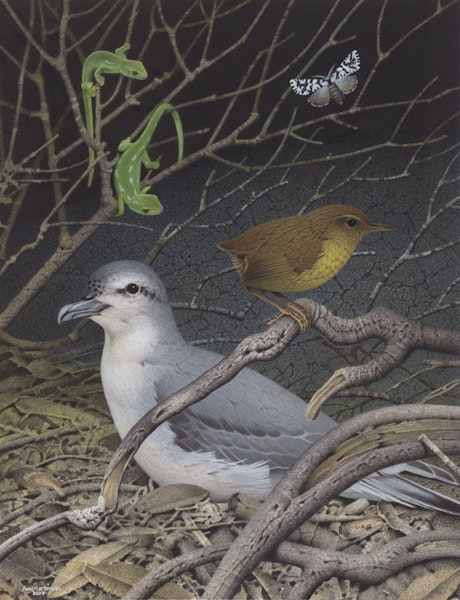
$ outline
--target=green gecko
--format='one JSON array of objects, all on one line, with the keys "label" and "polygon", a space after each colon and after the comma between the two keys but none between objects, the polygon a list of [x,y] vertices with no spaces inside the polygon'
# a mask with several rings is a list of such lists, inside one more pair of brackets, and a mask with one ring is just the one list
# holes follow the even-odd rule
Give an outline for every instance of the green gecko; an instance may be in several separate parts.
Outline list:
[{"label": "green gecko", "polygon": [[[116,74],[135,79],[146,79],[147,75],[144,65],[140,61],[127,59],[125,55],[127,51],[130,47],[130,43],[126,43],[115,51],[115,53],[108,51],[97,51],[90,54],[84,62],[82,72],[82,81],[81,85],[86,125],[89,136],[94,139],[94,128],[92,104],[92,99],[96,94],[97,86],[93,83],[92,78],[101,86],[104,84],[105,79],[101,74]],[[92,164],[94,160],[94,152],[93,148],[89,147],[89,164]],[[91,185],[94,173],[93,167],[88,176],[88,187],[92,186]]]},{"label": "green gecko", "polygon": [[156,194],[146,194],[151,186],[140,189],[141,171],[142,164],[149,169],[159,169],[159,159],[155,161],[150,160],[147,149],[156,128],[161,117],[166,111],[170,111],[174,121],[178,140],[178,161],[183,158],[183,142],[184,138],[181,120],[177,112],[171,104],[165,103],[158,106],[149,120],[143,132],[134,143],[129,137],[121,141],[118,147],[121,154],[114,171],[114,182],[118,200],[118,212],[116,216],[122,216],[125,204],[136,213],[144,215],[156,215],[162,213],[163,207]]}]

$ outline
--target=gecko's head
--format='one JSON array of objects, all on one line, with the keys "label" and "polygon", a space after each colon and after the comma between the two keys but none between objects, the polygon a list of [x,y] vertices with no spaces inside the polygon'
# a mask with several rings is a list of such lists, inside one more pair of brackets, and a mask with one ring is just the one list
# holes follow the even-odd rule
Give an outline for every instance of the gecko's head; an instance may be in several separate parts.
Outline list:
[{"label": "gecko's head", "polygon": [[127,72],[122,74],[126,76],[135,79],[143,80],[147,78],[148,74],[142,62],[135,60],[128,60],[125,68]]}]

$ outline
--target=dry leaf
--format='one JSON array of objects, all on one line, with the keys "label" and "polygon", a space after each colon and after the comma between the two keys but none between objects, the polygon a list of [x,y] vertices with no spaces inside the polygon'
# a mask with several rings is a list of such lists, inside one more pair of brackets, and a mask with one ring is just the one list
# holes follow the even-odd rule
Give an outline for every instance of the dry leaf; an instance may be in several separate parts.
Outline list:
[{"label": "dry leaf", "polygon": [[41,578],[45,575],[47,568],[46,562],[40,554],[34,551],[34,549],[21,547],[17,549],[13,555],[0,562],[0,576],[4,579],[8,580],[25,581],[29,579],[37,579]]},{"label": "dry leaf", "polygon": [[152,600],[195,600],[196,596],[189,591],[186,590],[178,584],[173,582],[169,582],[160,588],[151,596]]},{"label": "dry leaf", "polygon": [[281,596],[281,591],[279,586],[267,572],[259,565],[253,572],[254,576],[260,585],[267,595],[270,600],[278,600]]},{"label": "dry leaf", "polygon": [[187,484],[172,484],[157,488],[140,497],[136,506],[141,510],[146,510],[153,515],[192,506],[208,496],[209,492],[198,486]]},{"label": "dry leaf", "polygon": [[460,585],[460,568],[455,569],[444,569],[430,573],[418,578],[412,582],[402,595],[400,600],[448,600],[457,590]]},{"label": "dry leaf", "polygon": [[82,575],[75,575],[66,571],[67,567],[64,567],[58,574],[55,579],[48,594],[48,598],[62,598],[75,591],[87,584],[88,580]]},{"label": "dry leaf", "polygon": [[406,509],[400,506],[395,507],[391,503],[383,502],[379,504],[380,511],[383,516],[389,527],[395,531],[398,531],[407,535],[414,533],[414,528],[404,519],[400,517],[400,514]]},{"label": "dry leaf", "polygon": [[244,521],[248,521],[258,511],[261,506],[261,501],[254,497],[246,494],[238,493],[231,497],[229,501],[229,508],[234,514],[235,518],[240,519]]},{"label": "dry leaf", "polygon": [[67,404],[60,404],[46,398],[22,397],[16,403],[16,409],[22,414],[26,416],[32,415],[36,415],[53,419],[65,420],[69,420],[75,423],[80,422],[84,419],[84,415],[80,409],[72,407]]},{"label": "dry leaf", "polygon": [[366,535],[370,535],[382,529],[384,524],[382,519],[370,517],[344,523],[341,523],[337,526],[330,528],[334,530],[337,529],[337,532],[342,539],[352,540],[355,539],[359,539]]},{"label": "dry leaf", "polygon": [[135,583],[144,577],[149,572],[141,566],[129,563],[118,562],[111,564],[102,563],[96,566],[87,565],[83,575],[94,585],[113,596],[121,597],[127,593]]},{"label": "dry leaf", "polygon": [[48,596],[50,598],[59,598],[65,596],[87,584],[88,580],[83,575],[87,565],[91,565],[95,566],[102,562],[112,562],[118,560],[128,553],[133,548],[134,544],[129,544],[119,541],[100,545],[86,550],[69,561],[66,566],[59,571],[53,583],[52,588]]},{"label": "dry leaf", "polygon": [[10,474],[16,481],[20,485],[28,490],[42,493],[51,490],[61,490],[61,483],[52,475],[42,470],[25,467],[16,470]]}]

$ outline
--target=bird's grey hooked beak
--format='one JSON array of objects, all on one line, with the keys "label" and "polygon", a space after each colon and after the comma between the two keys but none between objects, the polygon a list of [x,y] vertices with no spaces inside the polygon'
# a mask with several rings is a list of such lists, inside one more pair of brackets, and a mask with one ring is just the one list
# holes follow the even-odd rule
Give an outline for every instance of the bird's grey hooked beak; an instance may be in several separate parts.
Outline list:
[{"label": "bird's grey hooked beak", "polygon": [[58,323],[60,324],[64,321],[68,321],[85,317],[88,317],[99,314],[110,305],[101,302],[94,298],[92,299],[87,299],[63,306],[58,313]]}]

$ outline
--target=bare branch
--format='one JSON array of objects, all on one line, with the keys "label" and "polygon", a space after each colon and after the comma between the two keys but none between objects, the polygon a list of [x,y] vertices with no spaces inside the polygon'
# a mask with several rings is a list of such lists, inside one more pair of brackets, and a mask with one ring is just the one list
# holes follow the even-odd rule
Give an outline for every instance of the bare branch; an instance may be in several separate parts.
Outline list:
[{"label": "bare branch", "polygon": [[[356,417],[335,429],[308,449],[274,490],[226,554],[206,589],[204,598],[231,597],[237,590],[241,582],[260,560],[265,557],[298,526],[318,510],[326,498],[332,498],[340,490],[346,489],[352,480],[366,476],[382,467],[384,462],[388,465],[422,458],[424,454],[420,441],[408,442],[408,430],[404,425],[400,431],[402,443],[368,453],[363,457],[348,462],[335,471],[333,478],[327,478],[302,493],[302,487],[322,461],[332,455],[340,444],[378,423],[385,429],[396,431],[398,422],[407,421],[413,423],[420,420],[420,429],[424,428],[423,420],[440,417],[444,422],[444,426],[439,423],[440,430],[445,426],[450,427],[449,421],[456,421],[455,428],[460,427],[460,407],[421,407],[407,405],[403,407],[382,409]],[[445,451],[455,453],[460,452],[460,437],[452,430],[449,441],[441,434],[443,441],[439,443]]]},{"label": "bare branch", "polygon": [[359,583],[368,586],[374,586],[384,582],[390,577],[399,573],[403,568],[416,565],[426,561],[444,558],[458,558],[460,554],[458,547],[459,532],[437,532],[429,531],[411,535],[393,541],[376,548],[372,552],[355,555],[318,549],[288,542],[282,542],[277,551],[277,557],[298,565],[304,570],[290,591],[287,600],[302,600],[312,595],[316,588],[331,577],[342,577],[354,583]]},{"label": "bare branch", "polygon": [[460,353],[460,331],[438,328],[403,317],[386,308],[380,308],[355,319],[342,319],[333,315],[323,306],[319,306],[306,299],[299,299],[298,302],[308,310],[315,328],[330,342],[337,345],[357,343],[376,336],[386,343],[377,356],[364,365],[346,367],[337,371],[314,395],[308,404],[307,418],[315,418],[323,404],[334,395],[347,388],[366,384],[380,379],[407,359],[411,352],[420,349],[456,354]]}]

